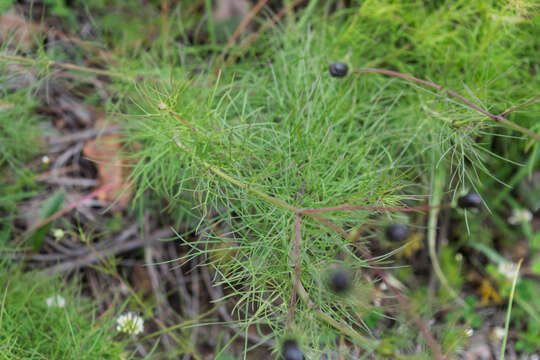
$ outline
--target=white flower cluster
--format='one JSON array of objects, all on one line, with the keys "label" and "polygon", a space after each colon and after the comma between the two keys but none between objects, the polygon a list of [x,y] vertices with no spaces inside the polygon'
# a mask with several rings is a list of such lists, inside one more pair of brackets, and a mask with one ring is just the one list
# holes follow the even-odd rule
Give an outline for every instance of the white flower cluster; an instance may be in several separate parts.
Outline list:
[{"label": "white flower cluster", "polygon": [[511,280],[514,278],[517,269],[517,265],[515,263],[511,262],[500,262],[498,266],[498,270],[500,274]]},{"label": "white flower cluster", "polygon": [[118,317],[117,322],[117,331],[125,333],[131,335],[136,335],[142,333],[144,329],[143,323],[143,319],[137,315],[133,313],[129,312]]},{"label": "white flower cluster", "polygon": [[58,241],[62,240],[65,234],[63,230],[58,228],[54,229],[52,231],[54,238]]},{"label": "white flower cluster", "polygon": [[492,331],[493,335],[498,341],[502,341],[503,340],[506,333],[505,329],[502,327],[495,327]]},{"label": "white flower cluster", "polygon": [[63,308],[65,305],[65,300],[62,296],[58,295],[56,295],[46,299],[47,308],[48,307],[58,307]]},{"label": "white flower cluster", "polygon": [[533,216],[531,212],[527,209],[513,209],[511,216],[508,219],[508,223],[512,225],[518,225],[523,223],[527,223],[531,221]]}]

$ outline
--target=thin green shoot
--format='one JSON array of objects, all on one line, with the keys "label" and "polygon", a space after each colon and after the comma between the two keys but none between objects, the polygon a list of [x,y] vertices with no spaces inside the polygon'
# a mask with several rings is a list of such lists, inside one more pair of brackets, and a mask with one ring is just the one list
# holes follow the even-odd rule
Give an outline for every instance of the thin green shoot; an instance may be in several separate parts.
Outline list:
[{"label": "thin green shoot", "polygon": [[520,259],[517,264],[516,269],[513,280],[507,310],[505,325],[505,331],[501,349],[501,360],[504,360],[505,356],[507,342],[508,336],[511,317],[511,313],[513,301],[516,285],[518,281],[519,276],[519,272],[523,259]]}]

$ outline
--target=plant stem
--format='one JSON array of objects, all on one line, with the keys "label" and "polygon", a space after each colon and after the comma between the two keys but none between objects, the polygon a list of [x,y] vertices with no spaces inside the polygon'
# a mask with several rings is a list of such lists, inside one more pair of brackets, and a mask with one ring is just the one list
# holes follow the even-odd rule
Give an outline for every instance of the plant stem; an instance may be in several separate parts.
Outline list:
[{"label": "plant stem", "polygon": [[[269,20],[264,24],[261,27],[258,32],[254,33],[241,44],[241,49],[246,49],[260,37],[263,33],[274,25],[278,21],[296,6],[307,0],[295,0],[288,5],[284,7]],[[233,63],[239,55],[240,50],[236,52],[232,53],[225,64],[225,68],[226,67]]]},{"label": "plant stem", "polygon": [[197,323],[202,319],[219,309],[219,306],[215,306],[206,312],[201,314],[196,317],[192,319],[186,320],[180,323],[170,327],[163,328],[163,329],[150,334],[144,337],[139,340],[141,342],[154,337],[161,335],[165,333],[169,333],[174,330],[180,329]]},{"label": "plant stem", "polygon": [[516,271],[514,277],[511,290],[506,317],[505,326],[505,333],[502,345],[501,352],[501,360],[504,360],[509,328],[511,316],[511,312],[515,290],[515,289],[519,275],[519,272],[523,259],[520,259],[517,265]]},{"label": "plant stem", "polygon": [[[210,164],[200,159],[194,158],[210,171],[237,186],[253,193],[273,204],[282,208],[293,211],[296,215],[295,228],[296,236],[299,237],[298,216],[302,214],[302,210],[252,187],[228,175],[218,167]],[[332,326],[354,339],[358,340],[371,348],[373,347],[372,342],[376,340],[370,340],[358,333],[321,312],[311,300],[302,285],[300,280],[298,281],[296,290],[302,299],[307,303],[308,307],[315,309],[318,317]],[[425,337],[435,359],[442,360],[440,346],[429,332],[428,328],[419,317],[414,314],[411,314]],[[317,220],[339,233],[346,239],[351,239],[346,231],[319,215],[314,212],[304,213],[305,215]],[[409,312],[408,302],[404,295],[389,282],[383,269],[375,269],[383,280],[393,291],[404,308]],[[194,156],[180,141],[178,136],[174,136],[174,140],[178,147],[187,153]],[[366,256],[368,263],[374,263],[368,249],[363,249],[362,253]],[[393,354],[394,358],[399,359],[404,358],[398,354]],[[440,208],[439,203],[435,208]]]},{"label": "plant stem", "polygon": [[404,212],[423,211],[427,211],[436,208],[438,209],[442,207],[442,205],[432,206],[425,206],[403,207],[394,207],[372,206],[358,206],[342,205],[344,206],[324,207],[320,208],[300,209],[299,212],[303,214],[309,214],[325,212],[342,211],[366,210],[379,211],[395,211]]},{"label": "plant stem", "polygon": [[242,32],[247,26],[251,21],[254,16],[265,6],[268,0],[259,0],[249,13],[236,28],[235,31],[229,40],[226,45],[225,52],[229,47],[233,46],[236,41],[239,37]]},{"label": "plant stem", "polygon": [[210,0],[205,0],[205,11],[207,19],[206,18],[207,24],[207,30],[210,37],[210,41],[212,45],[216,45],[216,38],[215,25],[213,16],[212,1]]},{"label": "plant stem", "polygon": [[[271,196],[257,189],[252,187],[248,184],[242,182],[230,176],[218,167],[210,164],[203,160],[196,158],[201,164],[216,175],[241,188],[247,191],[255,194],[267,201],[275,205],[288,210],[292,211],[296,213],[299,209],[281,200]],[[179,147],[185,151],[192,155],[190,151],[184,147],[184,146],[175,135],[174,140]]]},{"label": "plant stem", "polygon": [[[368,249],[362,246],[358,246],[359,251],[365,258],[368,264],[370,264],[375,272],[394,294],[403,309],[413,320],[424,337],[431,351],[433,358],[437,360],[444,360],[440,346],[432,335],[426,323],[415,313],[414,309],[412,309],[409,301],[397,287],[393,285],[385,271],[381,268],[376,266],[376,263]],[[353,241],[348,233],[337,225],[317,214],[312,213],[305,215],[312,217],[338,233],[345,239]]]},{"label": "plant stem", "polygon": [[440,266],[436,250],[436,236],[437,222],[439,211],[438,205],[440,204],[444,187],[446,174],[445,168],[442,165],[438,168],[432,170],[432,190],[429,204],[433,206],[429,214],[428,223],[428,231],[427,235],[429,255],[435,273],[441,284],[459,304],[465,306],[466,304],[450,285]]},{"label": "plant stem", "polygon": [[257,4],[255,5],[247,16],[245,16],[241,23],[238,25],[233,34],[229,39],[217,61],[214,67],[214,71],[219,68],[220,68],[226,56],[229,49],[235,44],[243,30],[244,30],[251,21],[253,17],[257,14],[268,1],[269,0],[259,0]]},{"label": "plant stem", "polygon": [[300,252],[301,244],[301,215],[298,211],[295,215],[294,230],[295,228],[294,255],[294,272],[293,285],[290,303],[288,318],[289,327],[294,323],[294,307],[296,300],[298,289],[300,282],[300,274],[301,256]]},{"label": "plant stem", "polygon": [[405,74],[395,71],[385,69],[369,68],[357,69],[353,71],[356,73],[377,73],[396,77],[433,88],[440,91],[445,90],[447,94],[457,99],[464,104],[490,118],[526,135],[539,142],[540,142],[540,135],[535,133],[530,130],[525,128],[506,119],[502,116],[492,114],[476,105],[454,91],[447,89],[440,85]]},{"label": "plant stem", "polygon": [[169,12],[169,5],[168,0],[162,0],[161,3],[161,23],[162,49],[164,58],[168,58],[168,38],[169,24],[168,20]]},{"label": "plant stem", "polygon": [[369,339],[337,321],[320,311],[317,305],[310,299],[308,294],[300,281],[298,287],[298,292],[301,298],[310,309],[314,310],[317,316],[318,317],[333,327],[339,330],[344,334],[349,336],[353,339],[356,339],[369,349],[376,349],[379,344],[377,340],[373,339]]},{"label": "plant stem", "polygon": [[499,114],[499,117],[504,117],[512,112],[516,111],[524,107],[536,102],[540,100],[540,95],[537,95],[522,103],[512,107],[504,111],[503,113]]}]

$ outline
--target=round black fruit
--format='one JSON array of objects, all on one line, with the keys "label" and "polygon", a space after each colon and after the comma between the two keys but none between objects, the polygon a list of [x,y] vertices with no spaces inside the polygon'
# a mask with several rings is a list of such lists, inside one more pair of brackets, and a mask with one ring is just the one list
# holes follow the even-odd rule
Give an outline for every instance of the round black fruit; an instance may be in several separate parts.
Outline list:
[{"label": "round black fruit", "polygon": [[348,72],[348,66],[344,63],[339,62],[335,62],[330,65],[329,70],[332,77],[337,77],[341,78],[346,76]]},{"label": "round black fruit", "polygon": [[482,203],[482,199],[479,194],[475,193],[469,193],[465,195],[458,198],[458,206],[464,209],[474,208],[478,208],[480,207]]},{"label": "round black fruit", "polygon": [[386,230],[386,235],[389,240],[397,242],[401,242],[403,241],[408,237],[409,231],[407,226],[402,224],[393,224],[389,226],[388,226]]},{"label": "round black fruit", "polygon": [[302,360],[305,358],[304,357],[301,351],[295,341],[291,340],[287,340],[283,343],[282,350],[282,355],[284,360]]},{"label": "round black fruit", "polygon": [[336,293],[340,294],[345,292],[349,290],[351,286],[352,281],[350,273],[344,269],[336,269],[330,274],[329,283],[329,288]]}]

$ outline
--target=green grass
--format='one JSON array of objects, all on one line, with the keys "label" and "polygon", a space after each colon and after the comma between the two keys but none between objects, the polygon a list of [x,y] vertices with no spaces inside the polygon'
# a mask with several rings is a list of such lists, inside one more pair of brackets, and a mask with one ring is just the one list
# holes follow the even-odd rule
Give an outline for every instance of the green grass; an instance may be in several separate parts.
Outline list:
[{"label": "green grass", "polygon": [[[218,78],[213,74],[214,62],[223,49],[216,45],[215,23],[206,22],[211,44],[170,43],[167,51],[150,45],[140,17],[124,25],[117,20],[123,6],[133,12],[133,3],[115,3],[114,11],[97,19],[117,64],[106,70],[122,75],[111,80],[118,95],[107,104],[109,112],[123,116],[128,142],[126,149],[137,162],[133,172],[140,206],[149,206],[149,198],[165,197],[170,205],[157,211],[174,213],[195,223],[192,232],[199,235],[195,242],[180,233],[180,237],[191,251],[187,257],[201,256],[213,267],[236,301],[235,314],[244,326],[255,325],[271,330],[273,337],[296,336],[309,356],[315,358],[327,348],[335,348],[345,334],[355,348],[377,353],[379,357],[412,351],[411,343],[420,343],[429,357],[425,339],[415,331],[400,337],[397,327],[384,328],[383,308],[373,305],[377,285],[365,278],[369,265],[359,253],[357,245],[309,217],[301,218],[300,279],[309,300],[301,298],[295,305],[293,322],[288,316],[294,281],[294,208],[315,208],[347,204],[381,206],[451,203],[459,193],[473,188],[485,196],[503,188],[509,175],[501,173],[504,166],[523,167],[522,177],[530,174],[538,162],[529,155],[538,145],[532,140],[459,103],[448,94],[398,79],[375,74],[351,74],[343,79],[330,78],[327,68],[332,61],[344,61],[352,68],[378,67],[401,71],[453,90],[496,115],[533,97],[539,88],[536,40],[539,34],[537,9],[520,2],[496,3],[489,1],[364,1],[330,14],[327,6],[309,6],[293,20],[274,27],[246,50],[235,46],[228,53],[240,53],[239,60],[224,69]],[[359,211],[322,214],[341,228],[361,231],[360,245],[383,240],[379,228],[405,215],[388,212]],[[355,271],[356,286],[351,297],[338,298],[324,287],[324,270],[338,262]],[[453,302],[446,288],[430,299],[424,283],[410,293],[416,312],[427,317]],[[185,7],[172,9],[166,39],[187,39],[186,24],[205,29],[197,14],[181,19]],[[465,275],[451,263],[460,246],[449,246],[442,250],[442,267],[451,285],[457,293]],[[537,104],[509,115],[508,119],[538,133]],[[464,220],[459,237],[462,245],[487,218],[456,211],[453,216]],[[421,215],[409,214],[404,219],[420,234],[430,225],[429,238],[434,241],[437,214],[433,212],[428,225]],[[453,331],[437,325],[432,332],[447,337],[442,351],[455,351],[460,329]],[[225,223],[231,230],[225,235],[211,231],[215,222]],[[411,319],[404,311],[394,314],[402,324]],[[156,10],[150,28],[160,29]],[[145,81],[123,81],[141,76]],[[104,12],[98,3],[94,11]],[[515,300],[519,307],[519,286]]]},{"label": "green grass", "polygon": [[511,314],[512,307],[516,284],[519,276],[519,270],[521,266],[521,261],[520,261],[517,266],[512,284],[508,306],[506,319],[505,324],[505,333],[502,346],[501,353],[501,360],[504,360],[505,356],[505,351],[507,343],[509,327],[510,326]]},{"label": "green grass", "polygon": [[[126,359],[132,357],[125,349],[126,341],[116,334],[114,324],[113,312],[109,312],[98,318],[93,304],[78,293],[77,286],[62,279],[50,277],[31,271],[22,272],[18,267],[3,265],[0,275],[1,296],[0,301],[0,359]],[[65,307],[47,306],[47,299],[59,295],[65,299]]]},{"label": "green grass", "polygon": [[9,71],[5,63],[0,63],[0,208],[0,247],[3,247],[6,241],[11,235],[11,224],[17,215],[17,206],[24,200],[32,197],[35,193],[36,185],[34,180],[35,170],[27,164],[34,159],[39,164],[35,156],[42,151],[44,143],[41,138],[40,117],[35,114],[33,110],[37,103],[35,84],[27,89],[16,89],[15,86],[19,80],[25,76],[25,72],[20,69]]},{"label": "green grass", "polygon": [[[0,93],[0,167],[7,166],[13,171],[22,170],[24,162],[40,151],[40,140],[39,136],[40,132],[38,126],[39,118],[30,111],[35,105],[35,101],[33,93],[28,91],[20,91],[10,94],[7,93],[7,87],[4,87],[2,93]],[[1,78],[0,83],[7,84]]]}]

